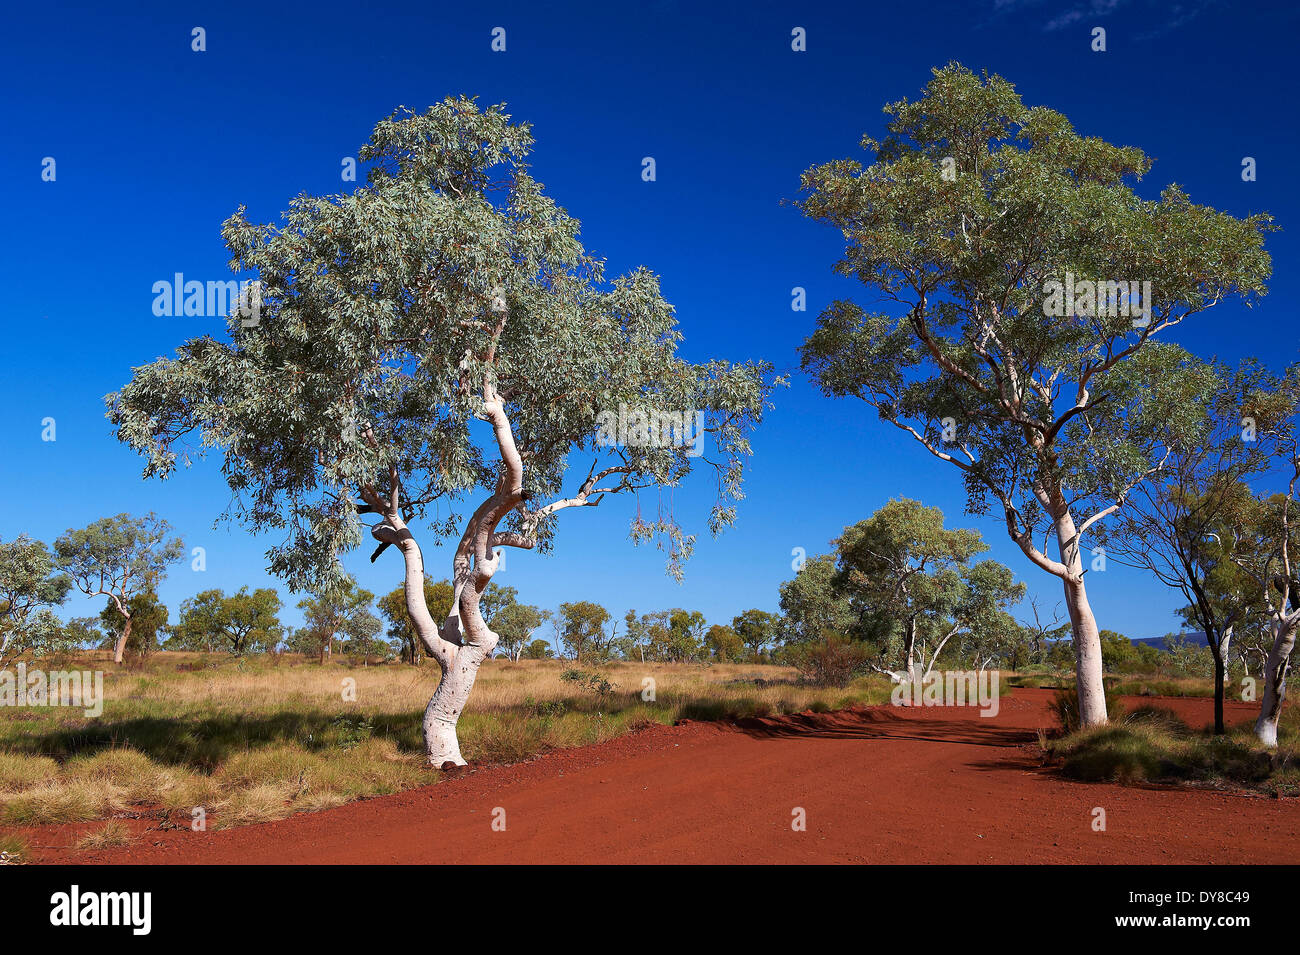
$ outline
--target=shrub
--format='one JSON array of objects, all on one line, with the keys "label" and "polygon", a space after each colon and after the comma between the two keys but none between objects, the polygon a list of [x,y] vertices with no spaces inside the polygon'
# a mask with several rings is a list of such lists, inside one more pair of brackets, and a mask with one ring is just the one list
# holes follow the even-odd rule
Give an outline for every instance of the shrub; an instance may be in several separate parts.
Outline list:
[{"label": "shrub", "polygon": [[611,694],[618,687],[599,674],[576,669],[570,669],[561,674],[561,681],[574,684],[581,688],[588,690],[603,698]]},{"label": "shrub", "polygon": [[844,688],[865,669],[867,664],[867,649],[862,643],[833,634],[826,634],[822,639],[799,645],[791,650],[791,661],[805,681],[816,686]]}]

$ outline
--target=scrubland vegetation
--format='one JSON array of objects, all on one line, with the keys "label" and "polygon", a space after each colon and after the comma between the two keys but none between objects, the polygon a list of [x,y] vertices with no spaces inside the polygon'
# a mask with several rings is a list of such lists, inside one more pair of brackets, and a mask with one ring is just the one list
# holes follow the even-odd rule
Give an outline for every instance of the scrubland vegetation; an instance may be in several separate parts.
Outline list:
[{"label": "scrubland vegetation", "polygon": [[[441,778],[422,758],[421,715],[437,670],[431,666],[317,664],[292,655],[234,658],[223,654],[159,653],[140,669],[107,672],[105,716],[93,720],[70,708],[23,709],[0,720],[0,826],[82,821],[138,813],[156,816],[162,823],[190,827],[195,807],[202,807],[212,828],[248,824],[425,784]],[[801,684],[794,669],[770,666],[613,663],[581,670],[570,661],[496,661],[483,666],[474,705],[462,722],[466,750],[475,763],[513,762],[554,749],[597,743],[650,725],[836,708],[887,701],[888,681],[876,676],[859,677],[840,690]],[[355,680],[355,703],[342,698],[347,680]],[[654,700],[644,699],[646,678],[654,681]],[[102,660],[72,660],[72,665],[104,666]]]}]

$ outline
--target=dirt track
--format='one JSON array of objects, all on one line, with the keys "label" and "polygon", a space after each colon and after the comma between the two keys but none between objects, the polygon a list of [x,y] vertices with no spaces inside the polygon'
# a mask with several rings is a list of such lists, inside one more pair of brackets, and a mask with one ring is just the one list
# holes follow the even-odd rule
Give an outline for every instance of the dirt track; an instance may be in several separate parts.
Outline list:
[{"label": "dirt track", "polygon": [[[205,833],[148,830],[128,849],[89,855],[52,849],[37,852],[37,861],[84,861],[100,863],[1040,863],[1300,863],[1300,800],[1067,782],[1040,766],[1034,731],[1051,725],[1048,690],[1016,690],[992,720],[972,708],[875,708],[757,721],[740,728],[697,723],[651,730],[594,747],[548,754],[531,762],[471,772],[430,787],[257,826]],[[1208,721],[1209,700],[1160,700],[1187,718]],[[1251,719],[1254,707],[1229,703],[1230,722]],[[1107,832],[1092,831],[1093,807],[1106,809]],[[807,830],[792,831],[794,808],[806,811]],[[491,827],[497,806],[505,810],[505,832]]]}]

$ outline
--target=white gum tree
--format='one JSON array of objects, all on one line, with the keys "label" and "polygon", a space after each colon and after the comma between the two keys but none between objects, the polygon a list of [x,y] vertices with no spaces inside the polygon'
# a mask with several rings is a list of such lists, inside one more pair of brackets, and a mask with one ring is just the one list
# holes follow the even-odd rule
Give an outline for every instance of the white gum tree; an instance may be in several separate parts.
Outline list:
[{"label": "white gum tree", "polygon": [[841,230],[847,247],[837,271],[859,279],[889,311],[872,314],[849,300],[831,303],[803,348],[803,364],[827,394],[862,398],[936,457],[961,471],[973,514],[993,510],[1005,519],[1006,532],[1031,563],[1060,580],[1073,631],[1081,718],[1086,726],[1106,722],[1099,630],[1086,593],[1089,530],[1121,509],[1134,488],[1158,472],[1172,443],[1193,423],[1206,385],[1185,352],[1160,340],[1162,334],[1235,293],[1249,301],[1264,291],[1271,264],[1262,242],[1271,220],[1263,214],[1241,219],[1195,204],[1172,184],[1155,201],[1138,196],[1133,187],[1152,165],[1141,150],[1079,135],[1060,112],[1024,106],[1010,83],[953,64],[935,71],[921,98],[889,104],[888,137],[861,141],[874,158],[869,167],[845,158],[806,171],[800,207],[808,217]]},{"label": "white gum tree", "polygon": [[1243,505],[1229,517],[1230,528],[1223,532],[1232,538],[1227,547],[1234,561],[1253,580],[1271,641],[1263,668],[1265,683],[1261,698],[1261,709],[1255,725],[1255,735],[1264,744],[1274,748],[1278,742],[1278,726],[1286,696],[1288,671],[1300,626],[1300,573],[1296,565],[1297,548],[1295,495],[1300,476],[1300,447],[1292,437],[1280,451],[1279,457],[1286,461],[1290,474],[1286,493],[1237,501]]},{"label": "white gum tree", "polygon": [[[360,545],[368,514],[377,557],[390,546],[404,560],[406,606],[420,642],[442,671],[423,720],[429,763],[464,765],[456,730],[481,664],[499,643],[479,608],[505,547],[548,550],[561,512],[597,506],[605,496],[678,484],[697,463],[711,464],[718,488],[709,528],[716,534],[733,520],[751,428],[762,419],[775,380],[767,363],[686,362],[675,354],[681,335],[655,275],[642,268],[607,282],[602,262],[583,251],[577,221],[545,195],[526,163],[532,132],[497,106],[482,109],[464,97],[448,99],[419,114],[402,108],[377,126],[360,156],[369,166],[367,183],[348,195],[295,197],[281,225],[252,224],[242,208],[222,227],[234,270],[256,275],[256,311],[231,314],[228,339],[194,338],[171,357],[137,368],[126,387],[106,399],[118,437],[146,457],[145,474],[165,477],[201,449],[220,448],[233,498],[227,515],[285,538],[268,550],[269,568],[297,590],[329,586],[341,578],[339,555]],[[413,527],[422,521],[427,538],[451,537],[452,610],[445,620],[435,622],[426,603],[424,558]],[[670,514],[642,521],[639,512],[630,529],[633,542],[653,540],[668,551],[669,570],[677,576],[694,543]],[[571,455],[586,472],[571,493],[561,491]],[[649,426],[661,415],[685,425],[667,432]],[[702,412],[709,447],[688,429]],[[616,435],[600,425],[613,415],[626,422]]]}]

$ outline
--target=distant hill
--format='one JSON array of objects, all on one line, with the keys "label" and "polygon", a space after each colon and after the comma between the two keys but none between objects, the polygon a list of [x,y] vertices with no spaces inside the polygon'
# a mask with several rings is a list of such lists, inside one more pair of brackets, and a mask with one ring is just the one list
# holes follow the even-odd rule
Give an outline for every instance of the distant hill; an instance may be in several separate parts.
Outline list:
[{"label": "distant hill", "polygon": [[[1136,638],[1130,638],[1131,642],[1135,644],[1143,644],[1151,646],[1162,651],[1166,651],[1165,642],[1168,636],[1158,636],[1160,637]],[[1198,646],[1202,645],[1204,640],[1204,635],[1198,632],[1188,631],[1181,634],[1184,640]]]}]

